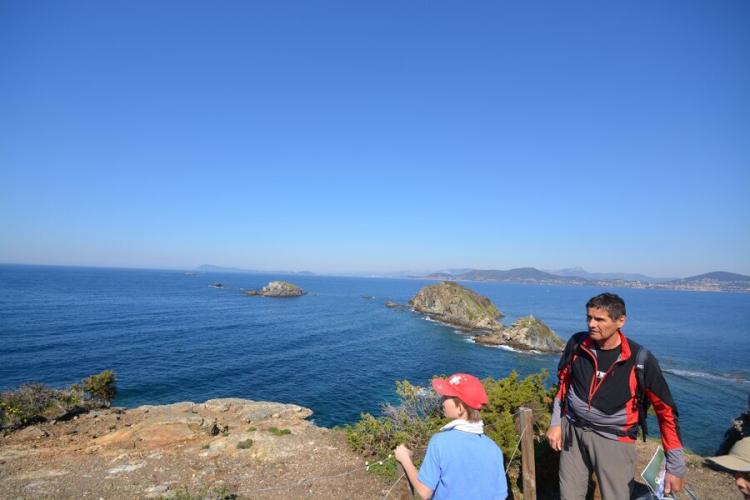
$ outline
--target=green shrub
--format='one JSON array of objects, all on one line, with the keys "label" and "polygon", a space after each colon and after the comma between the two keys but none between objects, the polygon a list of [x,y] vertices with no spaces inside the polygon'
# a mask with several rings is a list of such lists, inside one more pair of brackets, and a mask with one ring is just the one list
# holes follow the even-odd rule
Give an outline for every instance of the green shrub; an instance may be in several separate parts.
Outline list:
[{"label": "green shrub", "polygon": [[105,407],[110,407],[112,400],[116,397],[117,391],[115,384],[116,380],[115,373],[111,370],[107,370],[89,377],[83,380],[83,390],[90,395],[92,399],[99,402]]},{"label": "green shrub", "polygon": [[373,461],[369,468],[374,473],[391,480],[396,478],[396,461],[390,456],[395,447],[402,443],[415,451],[416,464],[420,463],[421,458],[431,435],[438,431],[448,421],[443,417],[440,403],[441,399],[434,391],[410,384],[408,381],[396,382],[396,390],[401,402],[397,407],[386,403],[382,409],[382,416],[377,418],[368,413],[363,413],[359,422],[352,426],[346,426],[344,430],[348,441],[353,449]]},{"label": "green shrub", "polygon": [[0,420],[2,427],[17,428],[36,422],[52,418],[59,414],[65,413],[66,409],[62,392],[39,383],[23,384],[17,391],[8,391],[0,394]]},{"label": "green shrub", "polygon": [[276,436],[288,435],[292,432],[288,429],[279,429],[275,427],[271,427],[267,429],[268,432]]},{"label": "green shrub", "polygon": [[[74,384],[66,389],[55,389],[40,383],[33,383],[25,384],[13,391],[7,391],[0,393],[0,428],[17,429],[33,423],[70,416],[74,411],[85,411],[91,408],[103,406],[108,407],[116,394],[115,381],[115,374],[110,370],[89,377],[80,384]],[[88,393],[91,397],[87,398]]]},{"label": "green shrub", "polygon": [[224,486],[225,487],[217,487],[206,489],[202,489],[195,491],[190,491],[186,486],[175,490],[173,494],[168,497],[174,500],[204,500],[208,499],[217,500],[233,500],[238,498],[237,495],[231,492],[228,487]]}]

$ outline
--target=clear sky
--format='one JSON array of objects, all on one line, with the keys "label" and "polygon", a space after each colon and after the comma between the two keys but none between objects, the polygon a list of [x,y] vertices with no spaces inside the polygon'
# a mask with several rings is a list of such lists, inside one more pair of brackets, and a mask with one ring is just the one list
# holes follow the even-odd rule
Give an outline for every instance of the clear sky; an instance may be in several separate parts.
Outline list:
[{"label": "clear sky", "polygon": [[461,267],[505,269],[524,266],[552,269],[581,266],[590,271],[641,272],[656,276],[685,276],[716,270],[750,273],[750,2],[693,0],[608,2],[392,1],[48,1],[0,1],[0,262],[134,267],[191,268],[204,263],[263,270],[280,269],[323,272],[421,270]]}]

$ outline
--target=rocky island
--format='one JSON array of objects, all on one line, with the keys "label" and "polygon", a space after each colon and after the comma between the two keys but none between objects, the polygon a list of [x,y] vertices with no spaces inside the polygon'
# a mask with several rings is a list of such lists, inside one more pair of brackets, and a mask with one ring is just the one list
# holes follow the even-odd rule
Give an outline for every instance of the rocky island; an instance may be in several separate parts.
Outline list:
[{"label": "rocky island", "polygon": [[426,314],[431,318],[451,325],[467,331],[480,330],[494,330],[503,329],[499,320],[503,315],[497,307],[487,298],[454,282],[445,281],[438,284],[424,287],[410,300],[409,304],[415,311]]},{"label": "rocky island", "polygon": [[438,284],[422,288],[409,303],[413,310],[427,315],[432,319],[454,326],[466,332],[476,332],[474,339],[477,343],[496,346],[503,345],[518,349],[548,352],[560,352],[566,343],[545,324],[532,316],[521,318],[508,328],[504,327],[500,321],[503,314],[489,299],[455,282],[445,281]]},{"label": "rocky island", "polygon": [[514,322],[510,327],[484,335],[475,336],[474,341],[477,343],[487,345],[506,345],[510,347],[522,349],[531,349],[544,352],[561,352],[565,346],[565,342],[550,329],[545,323],[531,315],[528,316],[521,318]]},{"label": "rocky island", "polygon": [[260,290],[253,290],[245,292],[246,295],[251,296],[278,297],[298,297],[307,293],[304,290],[296,285],[285,281],[278,280],[270,282]]}]

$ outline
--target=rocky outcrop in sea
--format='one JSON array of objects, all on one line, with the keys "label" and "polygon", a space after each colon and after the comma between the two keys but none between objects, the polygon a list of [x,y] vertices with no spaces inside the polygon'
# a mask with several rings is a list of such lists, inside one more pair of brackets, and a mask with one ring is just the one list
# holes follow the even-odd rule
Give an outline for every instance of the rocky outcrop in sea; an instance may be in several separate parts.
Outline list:
[{"label": "rocky outcrop in sea", "polygon": [[422,288],[408,304],[416,311],[426,314],[432,319],[454,326],[464,331],[477,334],[473,339],[480,344],[498,346],[503,345],[517,349],[547,352],[560,352],[566,343],[559,337],[543,322],[531,316],[518,319],[511,327],[504,327],[499,320],[503,315],[490,299],[479,294],[454,282],[447,281]]},{"label": "rocky outcrop in sea", "polygon": [[251,296],[278,297],[297,297],[306,294],[304,290],[298,286],[285,281],[278,280],[270,282],[260,290],[253,290],[245,292],[246,295]]},{"label": "rocky outcrop in sea", "polygon": [[519,349],[527,350],[529,349],[544,352],[559,352],[563,350],[565,342],[550,329],[545,323],[531,315],[520,318],[509,327],[501,330],[483,335],[476,336],[473,340],[477,343],[487,345],[504,345]]},{"label": "rocky outcrop in sea", "polygon": [[471,331],[476,330],[500,330],[502,326],[499,320],[503,315],[497,307],[487,298],[454,282],[445,281],[438,284],[424,287],[410,300],[409,304],[415,311],[426,314],[433,319],[455,326],[463,330]]}]

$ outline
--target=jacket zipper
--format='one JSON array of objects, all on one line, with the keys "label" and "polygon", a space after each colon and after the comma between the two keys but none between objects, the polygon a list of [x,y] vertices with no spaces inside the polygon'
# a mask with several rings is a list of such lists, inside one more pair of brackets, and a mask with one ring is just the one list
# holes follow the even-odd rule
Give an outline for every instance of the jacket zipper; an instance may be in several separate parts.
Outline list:
[{"label": "jacket zipper", "polygon": [[586,346],[581,346],[583,350],[589,354],[593,360],[594,364],[594,372],[590,386],[588,402],[588,410],[590,413],[592,406],[592,401],[593,397],[599,389],[613,369],[617,364],[623,361],[622,354],[619,355],[617,360],[611,365],[602,377],[600,381],[597,384],[598,365],[597,358]]}]

